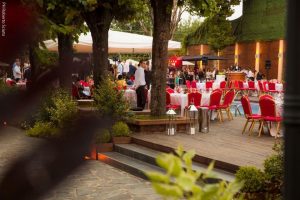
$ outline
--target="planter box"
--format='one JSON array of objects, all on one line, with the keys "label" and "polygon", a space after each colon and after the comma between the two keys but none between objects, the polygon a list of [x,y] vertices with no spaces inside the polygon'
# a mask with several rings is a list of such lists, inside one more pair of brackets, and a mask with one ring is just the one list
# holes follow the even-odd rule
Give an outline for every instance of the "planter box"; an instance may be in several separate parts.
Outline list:
[{"label": "planter box", "polygon": [[131,143],[131,137],[113,137],[113,143],[116,144],[127,144]]},{"label": "planter box", "polygon": [[[129,121],[127,123],[130,129],[134,132],[164,132],[166,131],[166,127],[169,121],[166,119],[160,119],[142,120],[137,119]],[[179,132],[185,132],[188,124],[190,123],[184,118],[180,118],[175,120],[176,127],[176,131]]]}]

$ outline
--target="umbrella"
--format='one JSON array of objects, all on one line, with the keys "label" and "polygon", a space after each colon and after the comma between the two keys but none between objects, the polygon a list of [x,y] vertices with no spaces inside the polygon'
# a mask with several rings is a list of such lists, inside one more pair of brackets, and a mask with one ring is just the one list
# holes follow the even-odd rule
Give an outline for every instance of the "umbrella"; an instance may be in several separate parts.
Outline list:
[{"label": "umbrella", "polygon": [[217,56],[213,55],[200,55],[196,56],[183,56],[178,58],[181,59],[183,61],[194,61],[209,60],[227,60],[227,58]]}]

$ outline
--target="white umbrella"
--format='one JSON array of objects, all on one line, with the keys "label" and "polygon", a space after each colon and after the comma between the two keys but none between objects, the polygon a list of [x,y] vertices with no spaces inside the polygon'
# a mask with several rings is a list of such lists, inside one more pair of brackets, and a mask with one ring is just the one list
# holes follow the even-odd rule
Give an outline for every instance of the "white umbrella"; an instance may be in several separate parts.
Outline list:
[{"label": "white umbrella", "polygon": [[[152,37],[148,36],[130,33],[109,30],[109,35],[108,41],[109,45],[109,53],[152,53]],[[89,31],[86,35],[82,33],[79,38],[78,43],[74,42],[73,46],[76,52],[88,53],[92,52],[92,43],[93,45],[91,34]],[[58,51],[58,45],[57,41],[49,40],[44,41],[46,48],[52,51]],[[172,41],[170,40],[168,44],[168,50],[175,50],[181,48],[181,42]]]}]

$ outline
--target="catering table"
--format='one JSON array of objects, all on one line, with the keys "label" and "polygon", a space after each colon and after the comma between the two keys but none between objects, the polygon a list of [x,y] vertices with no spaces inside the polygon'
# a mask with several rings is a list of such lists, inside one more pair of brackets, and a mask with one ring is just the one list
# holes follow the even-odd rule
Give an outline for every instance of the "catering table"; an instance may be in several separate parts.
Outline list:
[{"label": "catering table", "polygon": [[[128,89],[124,90],[124,98],[129,102],[129,106],[132,108],[137,107],[137,98],[136,91],[133,89]],[[151,93],[150,90],[148,90],[147,103],[145,107],[145,108],[149,109],[150,102],[151,96],[150,97]]]},{"label": "catering table", "polygon": [[[183,118],[184,114],[184,110],[185,108],[188,104],[188,94],[178,93],[172,93],[171,95],[170,93],[171,100],[171,104],[174,105],[180,105],[181,109],[181,115]],[[210,93],[212,92],[203,92],[202,95],[201,102],[201,106],[208,106],[210,101]]]}]

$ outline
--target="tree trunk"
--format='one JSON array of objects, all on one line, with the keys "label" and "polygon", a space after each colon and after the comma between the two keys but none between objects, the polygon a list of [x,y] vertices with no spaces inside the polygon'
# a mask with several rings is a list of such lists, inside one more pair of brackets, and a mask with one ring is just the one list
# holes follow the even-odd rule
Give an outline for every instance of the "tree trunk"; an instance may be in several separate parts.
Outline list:
[{"label": "tree trunk", "polygon": [[173,4],[173,0],[151,0],[151,5],[153,10],[154,20],[153,36],[152,55],[152,78],[151,101],[151,115],[155,116],[159,116],[165,114],[166,110],[165,108],[166,104],[166,96],[165,92],[166,86],[166,75],[168,64],[168,42],[170,27],[171,15]]},{"label": "tree trunk", "polygon": [[73,65],[73,39],[71,34],[68,34],[58,33],[58,42],[59,62],[59,82],[61,87],[66,88],[70,88],[71,86],[72,80],[71,73]]},{"label": "tree trunk", "polygon": [[36,53],[36,49],[39,48],[38,43],[34,42],[33,42],[29,44],[29,60],[31,67],[31,81],[33,82],[35,81],[37,76],[39,72],[39,67],[38,58]]},{"label": "tree trunk", "polygon": [[113,19],[113,15],[109,9],[101,8],[99,8],[92,12],[90,12],[84,13],[83,16],[91,32],[92,37],[93,41],[93,69],[94,81],[97,86],[101,81],[107,74],[108,68],[108,34],[110,25]]}]

